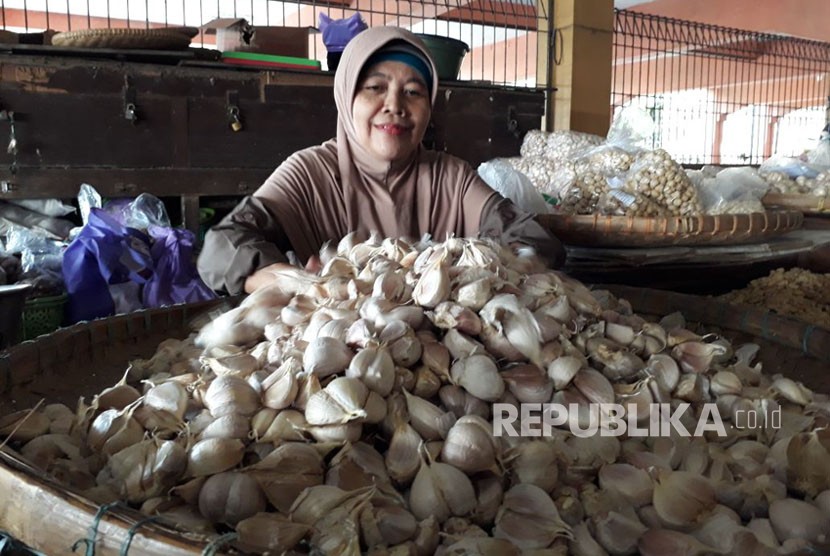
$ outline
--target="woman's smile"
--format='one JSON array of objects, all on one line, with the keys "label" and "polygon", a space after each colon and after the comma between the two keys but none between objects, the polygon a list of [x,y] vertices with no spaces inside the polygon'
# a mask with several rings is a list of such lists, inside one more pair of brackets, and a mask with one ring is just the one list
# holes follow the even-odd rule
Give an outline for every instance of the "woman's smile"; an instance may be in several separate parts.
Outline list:
[{"label": "woman's smile", "polygon": [[402,135],[410,130],[410,127],[397,124],[376,124],[375,128],[383,132],[393,136],[397,136]]}]

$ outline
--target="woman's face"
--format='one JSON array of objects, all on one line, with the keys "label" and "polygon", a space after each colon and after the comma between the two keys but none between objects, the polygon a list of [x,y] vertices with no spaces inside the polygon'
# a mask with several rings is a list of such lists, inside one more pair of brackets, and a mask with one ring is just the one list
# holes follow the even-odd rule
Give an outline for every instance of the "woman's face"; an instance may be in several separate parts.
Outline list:
[{"label": "woman's face", "polygon": [[407,64],[393,61],[383,61],[367,68],[363,77],[358,83],[352,107],[352,114],[358,142],[378,159],[389,162],[401,161],[409,157],[419,145],[425,133],[431,115],[430,93],[423,78],[419,72]]}]

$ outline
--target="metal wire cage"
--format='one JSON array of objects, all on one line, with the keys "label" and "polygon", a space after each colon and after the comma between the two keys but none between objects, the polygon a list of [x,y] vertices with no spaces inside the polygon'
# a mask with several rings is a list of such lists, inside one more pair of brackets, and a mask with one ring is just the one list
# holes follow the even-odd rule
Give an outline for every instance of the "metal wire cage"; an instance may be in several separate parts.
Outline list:
[{"label": "metal wire cage", "polygon": [[689,164],[759,164],[774,154],[793,156],[813,147],[826,123],[825,109],[830,89],[830,44],[778,35],[752,32],[619,10],[615,15],[612,93],[612,108],[616,115],[625,106],[637,106],[649,112],[656,121],[650,147],[667,149],[678,162]]},{"label": "metal wire cage", "polygon": [[[316,27],[321,12],[335,19],[344,19],[358,12],[369,26],[392,25],[408,28],[414,32],[454,38],[465,42],[471,49],[464,59],[459,75],[460,80],[477,81],[492,85],[525,88],[547,88],[542,77],[537,80],[537,62],[548,63],[548,14],[552,13],[553,0],[429,0],[425,1],[371,0],[314,0],[308,1],[230,0],[0,0],[0,23],[3,29],[20,32],[35,32],[47,29],[62,31],[97,28],[151,28],[173,26],[199,27],[215,18],[244,18],[254,26]],[[326,51],[319,33],[310,37],[309,56],[326,64]],[[214,36],[202,32],[193,41],[194,46],[213,48]]]}]

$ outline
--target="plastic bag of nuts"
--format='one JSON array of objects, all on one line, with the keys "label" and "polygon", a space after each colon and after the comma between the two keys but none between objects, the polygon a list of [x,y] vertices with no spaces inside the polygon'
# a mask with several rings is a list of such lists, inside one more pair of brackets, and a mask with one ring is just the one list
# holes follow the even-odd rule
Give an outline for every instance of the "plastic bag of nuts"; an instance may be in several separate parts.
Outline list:
[{"label": "plastic bag of nuts", "polygon": [[624,188],[632,192],[639,193],[659,205],[667,208],[670,214],[677,215],[692,215],[702,213],[702,208],[696,189],[682,167],[672,159],[668,152],[662,149],[640,153],[631,166],[625,182]]},{"label": "plastic bag of nuts", "polygon": [[621,189],[612,189],[600,197],[596,205],[596,213],[604,215],[624,216],[653,217],[665,216],[669,214],[668,209],[659,205],[650,199],[641,194]]}]

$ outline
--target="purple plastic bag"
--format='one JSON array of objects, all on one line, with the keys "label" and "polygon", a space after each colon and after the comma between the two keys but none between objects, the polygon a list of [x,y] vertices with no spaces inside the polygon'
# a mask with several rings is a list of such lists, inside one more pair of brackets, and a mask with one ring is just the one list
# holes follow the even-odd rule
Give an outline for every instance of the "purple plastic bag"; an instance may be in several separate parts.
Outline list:
[{"label": "purple plastic bag", "polygon": [[193,250],[195,242],[194,234],[188,230],[156,226],[151,226],[147,229],[154,241],[151,251],[155,272],[145,285],[143,292],[143,301],[145,308],[215,299],[216,295],[199,277],[193,258]]},{"label": "purple plastic bag", "polygon": [[350,40],[360,33],[368,28],[366,24],[359,13],[356,13],[350,17],[345,19],[336,20],[321,12],[318,19],[319,28],[322,34],[323,42],[328,52],[342,52]]},{"label": "purple plastic bag", "polygon": [[[68,295],[66,316],[69,323],[113,315],[116,307],[109,285],[117,286],[129,282],[141,285],[152,276],[153,263],[150,254],[149,238],[137,230],[123,226],[101,209],[92,208],[87,223],[75,239],[67,248],[63,256],[62,272]],[[135,305],[140,306],[140,299],[135,299]]]}]

